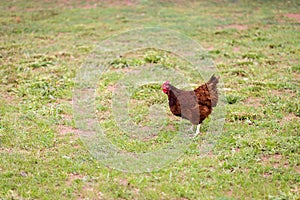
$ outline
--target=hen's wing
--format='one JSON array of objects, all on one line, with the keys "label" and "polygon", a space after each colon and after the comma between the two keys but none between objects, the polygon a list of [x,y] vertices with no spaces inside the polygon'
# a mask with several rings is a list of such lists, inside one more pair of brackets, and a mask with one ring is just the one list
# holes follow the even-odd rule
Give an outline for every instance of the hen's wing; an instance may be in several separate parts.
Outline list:
[{"label": "hen's wing", "polygon": [[196,96],[197,96],[199,106],[200,105],[210,107],[214,107],[217,105],[218,99],[218,89],[217,91],[218,78],[217,78],[213,75],[207,83],[200,86],[194,90]]},{"label": "hen's wing", "polygon": [[170,109],[173,114],[177,116],[181,116],[181,117],[189,120],[194,124],[198,124],[200,119],[199,112],[199,106],[197,102],[197,97],[194,92],[195,91],[188,91],[180,90],[176,88],[170,91],[169,99],[169,103]]}]

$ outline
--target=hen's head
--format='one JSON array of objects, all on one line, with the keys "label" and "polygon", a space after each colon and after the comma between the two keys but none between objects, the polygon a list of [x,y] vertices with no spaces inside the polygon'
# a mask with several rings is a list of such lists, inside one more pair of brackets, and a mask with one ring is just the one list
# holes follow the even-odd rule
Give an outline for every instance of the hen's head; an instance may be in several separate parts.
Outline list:
[{"label": "hen's head", "polygon": [[170,89],[170,83],[171,82],[167,81],[161,86],[163,87],[161,87],[163,92],[166,94],[167,94]]}]

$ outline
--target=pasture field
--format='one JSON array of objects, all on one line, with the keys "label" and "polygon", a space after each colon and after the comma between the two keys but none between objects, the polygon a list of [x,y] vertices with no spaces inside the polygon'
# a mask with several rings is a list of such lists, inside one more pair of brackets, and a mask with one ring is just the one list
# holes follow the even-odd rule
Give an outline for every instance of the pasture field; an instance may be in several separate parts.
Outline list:
[{"label": "pasture field", "polygon": [[[300,2],[296,0],[284,1],[243,0],[173,1],[166,0],[154,1],[141,0],[109,1],[56,0],[56,1],[37,0],[23,1],[0,1],[0,199],[202,199],[251,199],[292,200],[300,199],[300,10]],[[144,27],[159,27],[174,30],[191,38],[203,46],[213,60],[223,83],[224,100],[226,104],[226,114],[222,134],[211,152],[203,157],[199,151],[210,120],[206,120],[201,128],[201,133],[187,148],[179,159],[158,171],[143,173],[126,173],[107,167],[92,156],[76,132],[72,103],[76,74],[86,59],[100,42],[122,32]],[[110,106],[114,84],[129,70],[154,64],[166,69],[185,67],[186,62],[173,55],[153,49],[134,53],[113,61],[110,68],[100,77],[96,93],[97,115],[100,124],[107,132],[107,137],[128,152],[146,152],[172,140],[174,133],[173,120],[168,122],[166,131],[152,139],[145,141],[131,140],[118,128],[118,124],[112,118]],[[134,108],[130,114],[137,124],[149,124],[146,107],[158,102],[168,110],[166,95],[162,93],[159,84],[153,84],[142,88],[133,95],[129,107]],[[187,69],[186,74],[192,84],[199,84],[205,81],[197,78],[191,69]]]}]

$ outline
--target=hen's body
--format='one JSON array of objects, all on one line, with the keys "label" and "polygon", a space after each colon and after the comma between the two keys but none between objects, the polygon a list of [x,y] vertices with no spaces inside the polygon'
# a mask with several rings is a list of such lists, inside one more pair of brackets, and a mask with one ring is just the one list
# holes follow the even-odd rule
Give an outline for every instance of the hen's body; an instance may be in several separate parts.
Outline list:
[{"label": "hen's body", "polygon": [[217,89],[218,79],[213,75],[208,82],[200,86],[192,91],[187,91],[181,90],[175,87],[167,82],[162,86],[164,93],[168,94],[169,105],[171,112],[175,115],[181,117],[190,121],[193,125],[197,125],[207,118],[212,111],[212,108],[216,106],[218,101],[218,93]]}]

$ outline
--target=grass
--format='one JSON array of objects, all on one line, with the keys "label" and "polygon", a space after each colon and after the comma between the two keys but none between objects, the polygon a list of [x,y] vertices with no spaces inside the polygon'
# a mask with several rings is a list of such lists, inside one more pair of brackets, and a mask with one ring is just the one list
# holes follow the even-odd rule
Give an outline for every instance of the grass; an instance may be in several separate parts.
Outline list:
[{"label": "grass", "polygon": [[[291,13],[299,13],[299,1],[190,1],[184,5],[178,1],[135,1],[131,3],[115,2],[77,1],[13,1],[1,2],[0,25],[0,195],[0,199],[259,199],[299,199],[299,184],[300,160],[299,156],[300,110],[300,59],[299,19],[286,17]],[[115,34],[132,28],[158,26],[177,30],[197,41],[208,50],[208,56],[214,59],[217,68],[224,84],[226,107],[226,118],[222,135],[211,153],[205,156],[200,153],[203,136],[196,138],[177,161],[159,171],[139,174],[125,173],[108,168],[89,153],[88,148],[75,133],[76,128],[73,117],[72,101],[75,76],[81,65],[99,42]],[[172,140],[177,121],[170,115],[163,128],[161,133],[145,140],[133,139],[118,129],[110,108],[113,86],[130,70],[138,69],[142,66],[154,66],[164,70],[173,69],[184,69],[189,83],[202,83],[180,58],[165,52],[151,50],[142,52],[134,52],[112,61],[110,69],[99,80],[96,99],[99,123],[108,131],[107,136],[117,146],[129,152],[143,152],[163,146]],[[151,123],[150,119],[146,117],[151,111],[150,106],[158,103],[167,111],[167,101],[158,83],[139,86],[129,104],[134,122],[144,125]],[[200,130],[205,133],[209,123],[208,119]]]}]

